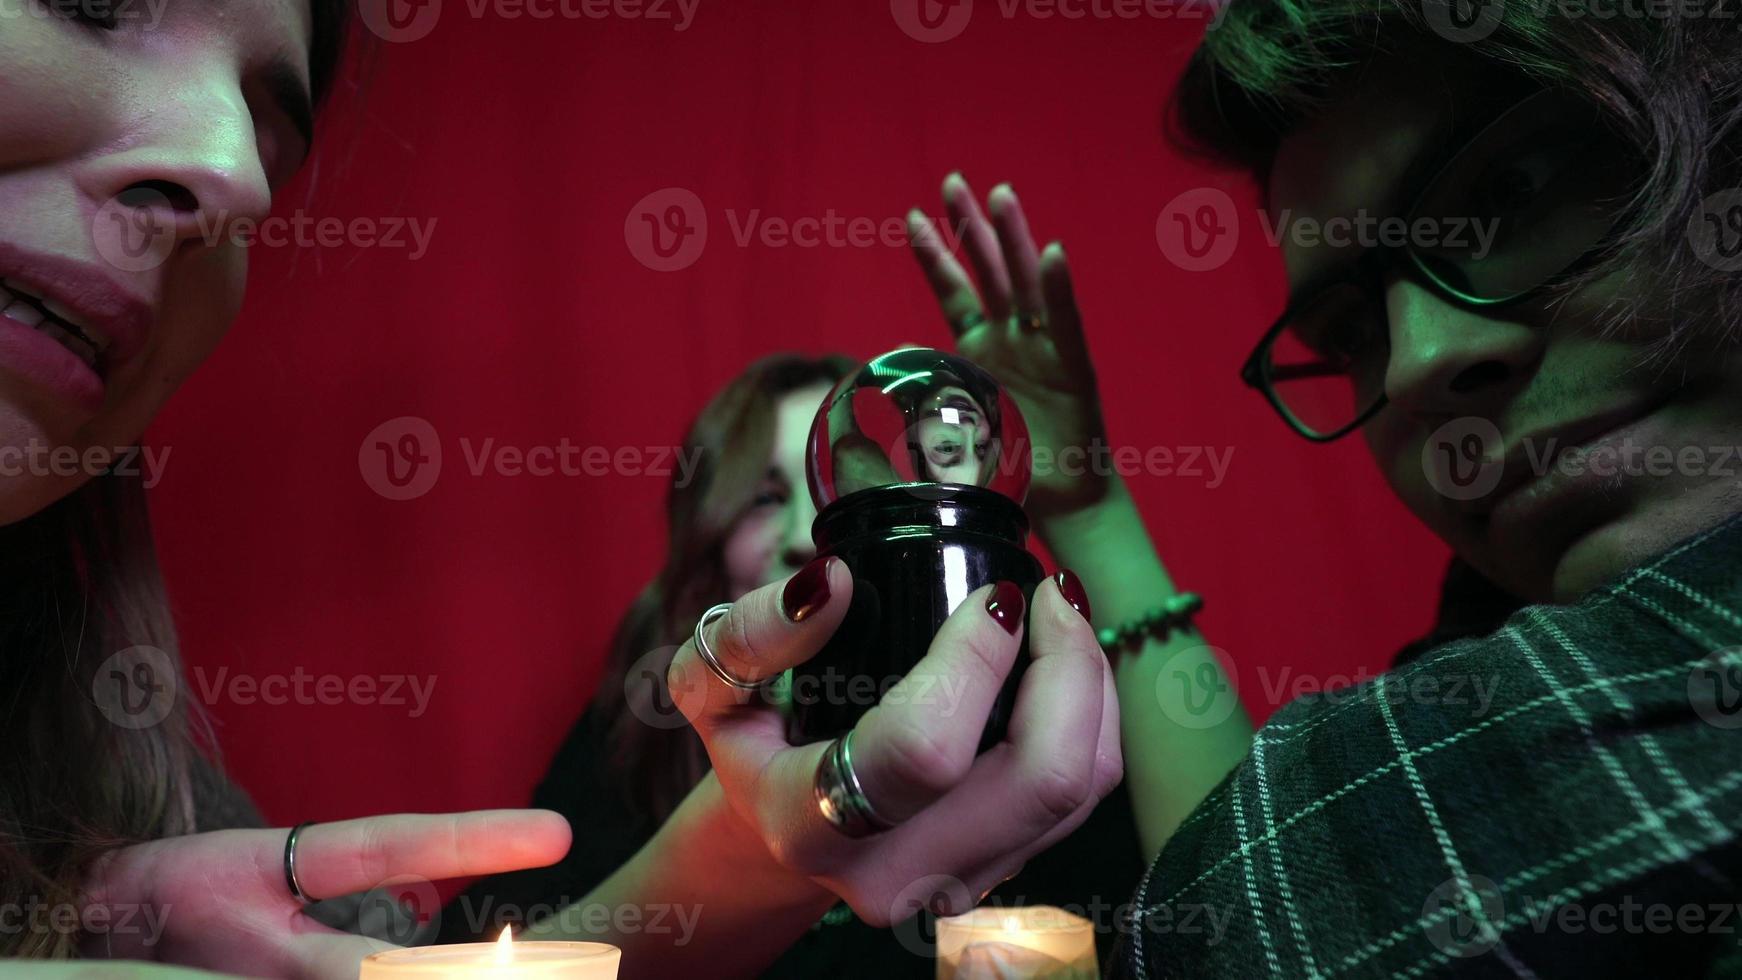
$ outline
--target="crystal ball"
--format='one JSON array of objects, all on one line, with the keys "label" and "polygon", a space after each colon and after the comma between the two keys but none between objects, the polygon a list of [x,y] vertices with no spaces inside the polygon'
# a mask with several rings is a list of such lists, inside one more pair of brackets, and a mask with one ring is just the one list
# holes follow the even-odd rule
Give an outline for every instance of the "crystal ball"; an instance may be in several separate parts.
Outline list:
[{"label": "crystal ball", "polygon": [[969,485],[994,491],[1021,505],[1031,480],[1031,449],[1026,424],[1014,400],[987,372],[960,356],[929,348],[906,348],[875,357],[838,383],[824,400],[811,427],[807,456],[807,482],[818,510],[849,494],[877,487],[920,484]]}]

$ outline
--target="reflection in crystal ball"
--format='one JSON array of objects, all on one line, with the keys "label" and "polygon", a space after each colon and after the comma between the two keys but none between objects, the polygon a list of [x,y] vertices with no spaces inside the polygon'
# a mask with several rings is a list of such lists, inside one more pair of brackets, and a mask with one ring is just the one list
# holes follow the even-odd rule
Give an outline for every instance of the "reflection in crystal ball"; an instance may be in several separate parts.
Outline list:
[{"label": "reflection in crystal ball", "polygon": [[815,505],[820,509],[848,494],[875,487],[919,483],[983,486],[1021,504],[1030,484],[1031,458],[1027,427],[1014,401],[990,375],[964,358],[933,349],[907,348],[876,357],[832,388],[811,428],[806,474]]}]

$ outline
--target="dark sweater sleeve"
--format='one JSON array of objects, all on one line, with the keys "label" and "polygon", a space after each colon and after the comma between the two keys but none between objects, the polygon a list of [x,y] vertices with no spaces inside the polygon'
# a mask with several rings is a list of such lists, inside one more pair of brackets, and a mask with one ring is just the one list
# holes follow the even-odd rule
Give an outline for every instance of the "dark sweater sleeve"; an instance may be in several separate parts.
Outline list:
[{"label": "dark sweater sleeve", "polygon": [[552,866],[497,875],[479,881],[442,910],[440,942],[460,942],[494,938],[505,925],[525,926],[576,902],[631,858],[658,828],[653,822],[633,811],[609,771],[606,723],[596,710],[590,707],[577,721],[557,751],[529,805],[559,812],[569,821],[574,840],[564,860]]}]

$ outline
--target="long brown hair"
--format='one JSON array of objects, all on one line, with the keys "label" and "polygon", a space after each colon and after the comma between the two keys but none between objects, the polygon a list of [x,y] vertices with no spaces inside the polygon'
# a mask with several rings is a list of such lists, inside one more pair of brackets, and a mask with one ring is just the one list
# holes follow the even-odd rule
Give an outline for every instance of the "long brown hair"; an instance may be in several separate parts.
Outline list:
[{"label": "long brown hair", "polygon": [[[173,624],[160,575],[141,478],[108,472],[29,518],[0,528],[0,733],[0,907],[46,914],[0,933],[0,957],[71,957],[78,949],[80,934],[60,930],[57,908],[79,908],[85,879],[97,858],[113,848],[200,830],[195,794],[198,767],[215,766],[216,746],[203,715],[189,706]],[[167,668],[167,717],[138,727],[117,722],[101,694],[118,655],[144,648],[125,663]],[[351,26],[350,0],[311,0],[310,81],[317,106],[324,101],[340,68]]]},{"label": "long brown hair", "polygon": [[[196,757],[195,732],[206,730],[188,711],[186,697],[174,694],[169,716],[149,727],[129,728],[103,714],[99,669],[112,656],[139,646],[153,648],[174,665],[176,649],[138,477],[103,476],[29,519],[0,529],[0,686],[7,698],[0,730],[0,903],[15,909],[79,905],[79,887],[97,855],[116,847],[194,830],[195,820],[190,771]],[[78,937],[33,925],[0,933],[0,956],[63,956],[72,953]]]},{"label": "long brown hair", "polygon": [[667,554],[659,571],[620,620],[613,637],[606,669],[592,707],[605,722],[612,769],[627,799],[644,818],[662,822],[709,768],[701,741],[688,726],[649,724],[643,705],[672,703],[663,679],[671,657],[706,608],[731,598],[723,558],[723,543],[764,479],[773,444],[777,403],[785,394],[811,386],[836,382],[857,365],[839,354],[810,358],[792,354],[778,354],[758,360],[716,394],[696,418],[685,439],[685,453],[700,455],[689,481],[675,476],[667,491]]}]

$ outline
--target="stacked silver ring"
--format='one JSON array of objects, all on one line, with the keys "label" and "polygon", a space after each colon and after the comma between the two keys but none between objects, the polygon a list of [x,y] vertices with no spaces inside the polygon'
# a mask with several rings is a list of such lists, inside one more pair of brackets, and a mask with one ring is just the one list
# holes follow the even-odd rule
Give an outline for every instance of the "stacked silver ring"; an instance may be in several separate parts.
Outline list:
[{"label": "stacked silver ring", "polygon": [[699,656],[715,676],[730,687],[740,690],[758,690],[762,682],[744,680],[736,677],[727,671],[714,652],[706,639],[705,632],[706,627],[727,614],[732,607],[732,603],[720,603],[707,610],[698,620],[694,630],[694,642]]},{"label": "stacked silver ring", "polygon": [[825,752],[817,771],[814,786],[816,803],[821,814],[837,831],[850,838],[858,839],[891,829],[894,824],[880,816],[865,795],[852,763],[851,742],[853,732],[849,732],[834,741]]}]

